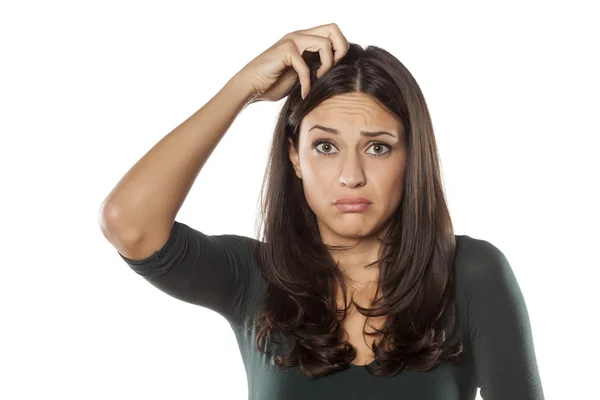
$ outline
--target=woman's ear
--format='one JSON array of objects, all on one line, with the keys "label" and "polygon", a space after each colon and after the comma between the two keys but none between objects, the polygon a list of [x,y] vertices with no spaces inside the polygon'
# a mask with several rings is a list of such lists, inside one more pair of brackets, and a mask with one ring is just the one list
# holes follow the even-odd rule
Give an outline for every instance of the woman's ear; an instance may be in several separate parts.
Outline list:
[{"label": "woman's ear", "polygon": [[296,149],[291,138],[288,137],[289,158],[291,162],[292,163],[296,174],[299,179],[302,179],[302,175],[300,167],[298,151]]}]

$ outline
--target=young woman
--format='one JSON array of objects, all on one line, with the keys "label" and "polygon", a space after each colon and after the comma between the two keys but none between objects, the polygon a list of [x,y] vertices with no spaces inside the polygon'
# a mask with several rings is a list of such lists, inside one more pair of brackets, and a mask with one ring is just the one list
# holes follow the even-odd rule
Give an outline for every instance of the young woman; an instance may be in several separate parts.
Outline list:
[{"label": "young woman", "polygon": [[[431,119],[421,89],[404,65],[384,49],[349,44],[335,23],[289,33],[241,69],[208,103],[162,139],[126,174],[102,204],[102,232],[133,270],[170,296],[216,311],[228,320],[238,340],[248,376],[250,399],[475,399],[478,386],[484,399],[543,399],[527,309],[509,262],[500,250],[485,240],[454,234],[444,195]],[[237,115],[255,101],[277,101],[287,96],[277,122],[262,198],[262,225],[257,239],[236,235],[208,235],[174,219],[201,169]]]}]

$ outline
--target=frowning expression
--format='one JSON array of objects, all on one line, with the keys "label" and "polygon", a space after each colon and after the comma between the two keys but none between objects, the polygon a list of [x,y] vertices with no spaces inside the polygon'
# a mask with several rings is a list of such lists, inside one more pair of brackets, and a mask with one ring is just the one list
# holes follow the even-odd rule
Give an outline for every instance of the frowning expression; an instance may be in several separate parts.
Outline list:
[{"label": "frowning expression", "polygon": [[[355,238],[377,234],[389,221],[401,201],[407,154],[404,126],[399,118],[371,97],[362,93],[347,93],[326,99],[307,114],[301,122],[297,149],[290,145],[289,155],[297,176],[302,180],[305,197],[317,218],[322,237],[327,236],[334,241],[336,237]],[[345,201],[350,204],[338,204]]]}]

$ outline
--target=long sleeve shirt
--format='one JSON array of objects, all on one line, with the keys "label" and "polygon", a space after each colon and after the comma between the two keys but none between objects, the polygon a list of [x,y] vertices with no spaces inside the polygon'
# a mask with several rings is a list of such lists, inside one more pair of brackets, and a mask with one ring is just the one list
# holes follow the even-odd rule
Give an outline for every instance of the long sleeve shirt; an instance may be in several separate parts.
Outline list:
[{"label": "long sleeve shirt", "polygon": [[282,369],[273,364],[273,356],[262,353],[254,346],[258,330],[254,320],[259,306],[266,292],[267,283],[253,254],[252,247],[261,244],[256,239],[237,235],[208,235],[175,220],[168,240],[150,256],[142,260],[133,260],[120,255],[134,271],[164,293],[186,302],[210,309],[225,317],[232,328],[238,343],[247,375],[248,398],[253,400],[338,399],[366,399],[475,400],[478,386],[483,400],[543,400],[544,396],[538,371],[529,318],[524,298],[510,264],[502,252],[489,242],[466,235],[456,235],[455,276],[456,320],[465,348],[458,364],[439,364],[429,371],[405,370],[396,376],[380,377],[369,374],[365,367],[351,364],[349,368],[325,377],[312,379],[302,374],[298,368]]}]

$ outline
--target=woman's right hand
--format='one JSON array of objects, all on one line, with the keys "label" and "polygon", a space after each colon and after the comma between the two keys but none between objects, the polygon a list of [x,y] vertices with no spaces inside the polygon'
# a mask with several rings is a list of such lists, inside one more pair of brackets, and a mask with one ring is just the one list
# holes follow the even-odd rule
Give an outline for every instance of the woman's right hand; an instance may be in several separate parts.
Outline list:
[{"label": "woman's right hand", "polygon": [[320,77],[346,55],[349,45],[336,23],[331,23],[289,33],[284,36],[277,42],[243,67],[236,75],[250,84],[253,91],[252,102],[263,101],[277,101],[283,98],[288,90],[299,78],[301,84],[303,99],[310,89],[310,71],[301,54],[306,50],[319,53],[321,64],[315,76]]}]

